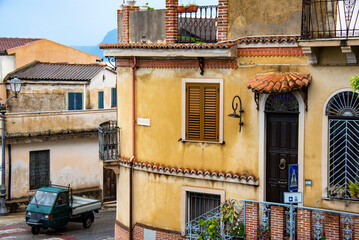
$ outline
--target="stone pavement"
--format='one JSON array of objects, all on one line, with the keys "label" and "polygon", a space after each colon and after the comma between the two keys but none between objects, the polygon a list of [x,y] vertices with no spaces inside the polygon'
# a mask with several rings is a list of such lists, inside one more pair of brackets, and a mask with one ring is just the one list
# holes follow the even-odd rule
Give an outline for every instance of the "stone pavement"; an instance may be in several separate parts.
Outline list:
[{"label": "stone pavement", "polygon": [[0,226],[4,226],[18,223],[23,222],[25,222],[25,212],[20,212],[16,213],[10,213],[6,216],[0,216]]}]

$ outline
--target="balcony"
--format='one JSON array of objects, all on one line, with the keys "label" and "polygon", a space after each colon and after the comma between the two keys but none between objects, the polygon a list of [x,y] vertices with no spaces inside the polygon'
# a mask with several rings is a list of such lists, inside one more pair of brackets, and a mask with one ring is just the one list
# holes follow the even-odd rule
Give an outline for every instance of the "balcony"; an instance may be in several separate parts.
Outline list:
[{"label": "balcony", "polygon": [[103,161],[116,161],[120,155],[120,134],[119,127],[117,127],[117,122],[115,121],[107,121],[102,123],[98,125],[99,133],[99,158]]},{"label": "balcony", "polygon": [[359,38],[359,1],[347,0],[303,0],[302,26],[301,33],[302,40],[321,39],[326,39],[330,38],[335,39],[348,39]]},{"label": "balcony", "polygon": [[217,34],[218,12],[218,5],[211,5],[209,6],[198,6],[198,10],[195,12],[178,12],[178,43],[217,43]]}]

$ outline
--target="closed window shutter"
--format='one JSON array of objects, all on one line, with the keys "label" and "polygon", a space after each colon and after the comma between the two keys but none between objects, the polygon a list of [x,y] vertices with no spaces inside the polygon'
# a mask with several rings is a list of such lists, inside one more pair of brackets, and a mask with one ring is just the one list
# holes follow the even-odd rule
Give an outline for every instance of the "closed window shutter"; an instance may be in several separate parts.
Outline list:
[{"label": "closed window shutter", "polygon": [[219,84],[195,83],[188,83],[186,86],[186,139],[191,140],[214,141],[219,141],[218,127],[219,125]]},{"label": "closed window shutter", "polygon": [[75,110],[75,106],[74,104],[75,100],[75,96],[74,94],[76,93],[69,92],[68,95],[68,110]]},{"label": "closed window shutter", "polygon": [[187,105],[186,112],[186,139],[193,140],[200,140],[201,134],[201,91],[202,89],[201,84],[187,84],[186,89],[186,107]]},{"label": "closed window shutter", "polygon": [[75,102],[76,110],[82,110],[83,108],[83,102],[82,104],[83,100],[82,102],[83,98],[83,94],[81,93],[76,93],[75,97],[76,96]]},{"label": "closed window shutter", "polygon": [[203,86],[204,99],[203,124],[204,131],[203,132],[203,139],[206,141],[219,141],[218,131],[219,113],[219,88],[218,84],[208,84]]},{"label": "closed window shutter", "polygon": [[104,93],[102,92],[98,92],[98,109],[103,109],[104,107]]},{"label": "closed window shutter", "polygon": [[111,103],[111,107],[116,107],[117,105],[117,95],[116,88],[112,88]]}]

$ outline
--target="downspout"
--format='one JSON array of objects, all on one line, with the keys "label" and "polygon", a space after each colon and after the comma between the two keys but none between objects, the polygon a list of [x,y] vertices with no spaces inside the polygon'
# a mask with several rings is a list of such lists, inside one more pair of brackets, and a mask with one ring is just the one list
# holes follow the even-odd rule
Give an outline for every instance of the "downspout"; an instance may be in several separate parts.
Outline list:
[{"label": "downspout", "polygon": [[11,146],[12,145],[8,144],[8,154],[9,164],[8,183],[8,200],[11,200],[11,179],[12,165],[11,150]]},{"label": "downspout", "polygon": [[130,170],[129,177],[129,183],[130,187],[129,192],[129,222],[129,232],[130,240],[133,240],[133,231],[132,227],[133,221],[133,169],[133,161],[136,157],[136,146],[135,125],[136,121],[135,116],[136,118],[135,112],[136,108],[135,99],[135,95],[136,91],[135,86],[135,70],[137,66],[137,60],[135,56],[134,58],[134,62],[132,68],[132,144],[133,150],[132,148],[133,155],[130,160],[129,169]]}]

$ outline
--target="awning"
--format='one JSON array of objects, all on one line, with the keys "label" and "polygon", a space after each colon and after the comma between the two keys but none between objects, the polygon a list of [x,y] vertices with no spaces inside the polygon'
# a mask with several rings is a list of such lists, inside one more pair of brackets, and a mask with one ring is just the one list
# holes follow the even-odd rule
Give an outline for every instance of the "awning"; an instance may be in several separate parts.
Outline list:
[{"label": "awning", "polygon": [[247,86],[254,92],[261,93],[283,93],[302,90],[308,86],[311,80],[310,74],[283,73],[273,73],[269,74],[259,74],[249,81]]},{"label": "awning", "polygon": [[310,74],[285,73],[268,73],[266,74],[259,74],[249,81],[247,87],[254,92],[254,99],[257,106],[257,110],[259,110],[259,94],[262,93],[274,94],[281,93],[286,93],[294,91],[299,91],[299,92],[303,98],[305,104],[305,108],[307,111],[307,88],[311,80]]}]

